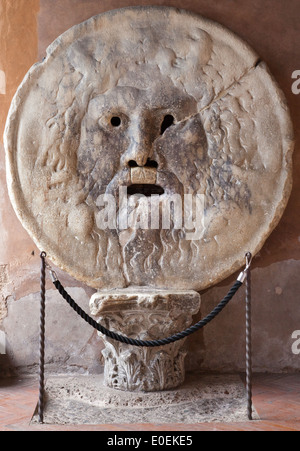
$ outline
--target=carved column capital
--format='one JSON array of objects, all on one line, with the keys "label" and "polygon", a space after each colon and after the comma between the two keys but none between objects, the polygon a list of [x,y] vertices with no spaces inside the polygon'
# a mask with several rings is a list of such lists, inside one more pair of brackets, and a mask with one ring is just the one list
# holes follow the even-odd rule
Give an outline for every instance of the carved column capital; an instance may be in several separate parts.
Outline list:
[{"label": "carved column capital", "polygon": [[[98,292],[92,296],[90,303],[91,312],[103,326],[117,333],[133,338],[148,340],[164,338],[188,328],[192,321],[192,316],[200,309],[200,295],[194,291],[136,289],[130,289],[114,290]],[[103,352],[105,360],[105,384],[114,388],[132,391],[152,391],[169,389],[178,386],[184,381],[184,360],[186,353],[184,346],[185,339],[173,343],[165,346],[148,348],[128,345],[109,338],[100,334],[103,338],[106,346]]]}]

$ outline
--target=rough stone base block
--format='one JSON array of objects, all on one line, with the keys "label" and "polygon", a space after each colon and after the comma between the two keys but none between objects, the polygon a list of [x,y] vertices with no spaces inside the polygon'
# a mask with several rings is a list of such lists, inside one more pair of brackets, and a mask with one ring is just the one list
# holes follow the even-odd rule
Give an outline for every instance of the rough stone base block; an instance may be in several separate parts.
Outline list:
[{"label": "rough stone base block", "polygon": [[[190,326],[192,322],[192,315],[196,314],[200,307],[200,295],[194,291],[151,290],[147,288],[138,287],[137,289],[124,289],[99,292],[93,295],[90,301],[91,312],[103,326],[122,335],[143,340],[153,340],[167,337],[183,330]],[[134,391],[155,391],[164,390],[176,387],[183,383],[185,374],[184,363],[186,352],[184,348],[185,338],[171,344],[159,347],[140,347],[128,345],[103,336],[106,347],[103,352],[105,360],[104,382],[107,386],[121,390]]]},{"label": "rough stone base block", "polygon": [[[46,402],[44,416],[44,424],[123,424],[150,423],[163,424],[178,423],[189,424],[215,422],[240,422],[247,421],[247,398],[245,388],[239,375],[229,374],[187,374],[185,382],[178,388],[171,390],[155,392],[129,392],[111,389],[103,385],[103,375],[83,376],[64,376],[46,378]],[[32,423],[38,423],[37,413],[32,419]],[[254,408],[253,419],[259,419]]]}]

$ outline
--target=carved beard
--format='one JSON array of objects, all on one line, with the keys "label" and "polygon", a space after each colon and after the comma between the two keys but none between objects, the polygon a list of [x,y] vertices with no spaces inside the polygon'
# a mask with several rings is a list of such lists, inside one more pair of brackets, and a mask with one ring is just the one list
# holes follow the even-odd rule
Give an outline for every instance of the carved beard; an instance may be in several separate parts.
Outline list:
[{"label": "carved beard", "polygon": [[[129,284],[135,284],[135,280],[139,280],[139,284],[146,285],[153,279],[153,285],[161,275],[171,272],[182,265],[185,270],[186,260],[192,263],[199,254],[197,240],[186,239],[186,235],[184,207],[184,197],[182,197],[182,207],[179,203],[175,208],[174,202],[169,202],[168,194],[153,198],[132,196],[127,199],[128,204],[118,209],[117,217],[124,221],[126,215],[128,222],[128,227],[124,230],[117,228],[119,243],[121,250],[124,276]],[[189,224],[192,224],[193,218],[189,217]],[[180,198],[179,193],[174,193]]]}]

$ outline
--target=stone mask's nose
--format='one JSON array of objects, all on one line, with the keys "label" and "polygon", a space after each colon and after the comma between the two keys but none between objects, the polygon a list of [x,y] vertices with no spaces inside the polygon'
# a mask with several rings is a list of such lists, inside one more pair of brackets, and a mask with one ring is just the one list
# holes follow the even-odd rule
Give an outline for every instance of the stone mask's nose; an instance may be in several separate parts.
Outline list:
[{"label": "stone mask's nose", "polygon": [[153,151],[153,144],[155,137],[155,132],[154,134],[151,118],[140,115],[132,119],[131,124],[128,130],[129,145],[124,156],[123,164],[130,167],[131,179],[131,184],[156,184],[157,163],[150,158]]},{"label": "stone mask's nose", "polygon": [[131,125],[128,130],[129,145],[126,151],[125,158],[125,164],[127,165],[131,162],[135,162],[138,167],[142,167],[146,165],[147,161],[150,157],[152,152],[152,148],[154,139],[153,132],[151,125],[151,119],[139,116],[132,119]]}]

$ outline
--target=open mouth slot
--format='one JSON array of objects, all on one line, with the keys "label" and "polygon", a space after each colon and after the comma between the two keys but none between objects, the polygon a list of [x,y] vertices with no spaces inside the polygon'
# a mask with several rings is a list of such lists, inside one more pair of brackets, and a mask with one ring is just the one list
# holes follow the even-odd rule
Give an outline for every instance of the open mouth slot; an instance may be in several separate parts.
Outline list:
[{"label": "open mouth slot", "polygon": [[136,194],[142,194],[145,196],[149,197],[152,195],[160,195],[164,194],[164,190],[161,186],[152,184],[133,184],[127,187],[127,195],[130,196]]}]

